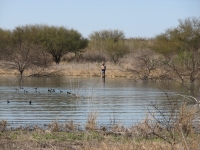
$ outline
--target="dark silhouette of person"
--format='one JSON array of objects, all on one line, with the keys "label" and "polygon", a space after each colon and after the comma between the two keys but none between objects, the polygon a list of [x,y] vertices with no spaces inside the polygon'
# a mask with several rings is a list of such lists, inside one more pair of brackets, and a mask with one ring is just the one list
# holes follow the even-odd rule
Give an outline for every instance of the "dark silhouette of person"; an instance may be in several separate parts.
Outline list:
[{"label": "dark silhouette of person", "polygon": [[105,77],[106,66],[104,62],[101,67],[102,74],[101,75],[102,78],[106,78]]}]

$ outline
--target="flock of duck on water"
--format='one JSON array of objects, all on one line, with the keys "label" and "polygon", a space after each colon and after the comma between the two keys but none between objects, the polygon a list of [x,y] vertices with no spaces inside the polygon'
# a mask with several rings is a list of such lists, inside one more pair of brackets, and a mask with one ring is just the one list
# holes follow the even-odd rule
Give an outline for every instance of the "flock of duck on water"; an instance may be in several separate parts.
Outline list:
[{"label": "flock of duck on water", "polygon": [[[18,92],[21,90],[23,90],[24,93],[28,93],[29,92],[22,87],[19,87],[19,89],[17,88],[16,87],[15,91]],[[56,91],[56,89],[48,89],[48,93],[55,93]],[[67,94],[74,96],[78,97],[76,95],[70,92],[67,92]],[[40,93],[38,90],[37,92],[37,88],[34,88],[36,93]],[[59,90],[59,93],[63,93],[63,91],[61,90]],[[30,106],[32,103],[31,99],[29,102]],[[11,103],[9,102],[11,101],[7,100],[7,104]]]}]

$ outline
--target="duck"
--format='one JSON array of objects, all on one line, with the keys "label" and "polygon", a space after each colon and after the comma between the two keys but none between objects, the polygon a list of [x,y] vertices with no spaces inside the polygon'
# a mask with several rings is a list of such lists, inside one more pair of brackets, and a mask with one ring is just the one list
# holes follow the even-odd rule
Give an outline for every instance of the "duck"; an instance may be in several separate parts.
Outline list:
[{"label": "duck", "polygon": [[31,99],[29,102],[30,106],[32,102],[31,103]]},{"label": "duck", "polygon": [[11,101],[7,100],[7,104],[11,103],[9,102]]}]

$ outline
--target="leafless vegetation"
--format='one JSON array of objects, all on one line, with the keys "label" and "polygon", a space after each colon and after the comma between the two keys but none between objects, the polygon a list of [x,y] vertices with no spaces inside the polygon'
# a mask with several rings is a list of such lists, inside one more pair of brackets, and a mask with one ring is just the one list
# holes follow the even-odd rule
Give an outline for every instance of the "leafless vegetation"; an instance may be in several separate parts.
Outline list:
[{"label": "leafless vegetation", "polygon": [[88,116],[88,121],[87,119],[86,128],[85,126],[86,130],[95,131],[96,128],[97,130],[97,120],[98,114],[95,112],[91,112]]},{"label": "leafless vegetation", "polygon": [[0,120],[0,130],[1,132],[6,131],[7,125],[8,127],[8,122],[6,120],[2,120],[1,122]]},{"label": "leafless vegetation", "polygon": [[154,71],[157,69],[159,69],[159,59],[154,52],[148,49],[144,50],[140,50],[138,53],[137,51],[133,57],[133,61],[131,65],[131,68],[129,69],[128,70],[136,74],[142,80],[147,80],[145,81],[152,79],[156,79],[158,78],[155,73],[154,75],[153,72]]}]

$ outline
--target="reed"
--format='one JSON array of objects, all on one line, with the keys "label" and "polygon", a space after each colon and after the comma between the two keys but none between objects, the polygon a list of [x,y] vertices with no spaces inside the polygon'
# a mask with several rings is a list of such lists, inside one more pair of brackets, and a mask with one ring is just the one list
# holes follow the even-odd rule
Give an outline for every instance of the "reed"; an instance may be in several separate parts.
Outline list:
[{"label": "reed", "polygon": [[97,119],[98,115],[97,112],[91,112],[90,114],[89,112],[87,123],[86,121],[86,125],[85,129],[91,131],[95,131],[96,128],[97,130]]},{"label": "reed", "polygon": [[65,127],[66,131],[70,132],[71,130],[72,132],[76,131],[76,129],[78,125],[75,124],[73,120],[69,120],[71,121],[66,122]]},{"label": "reed", "polygon": [[8,122],[6,120],[2,120],[1,122],[0,120],[0,130],[1,132],[5,131],[8,125]]}]

